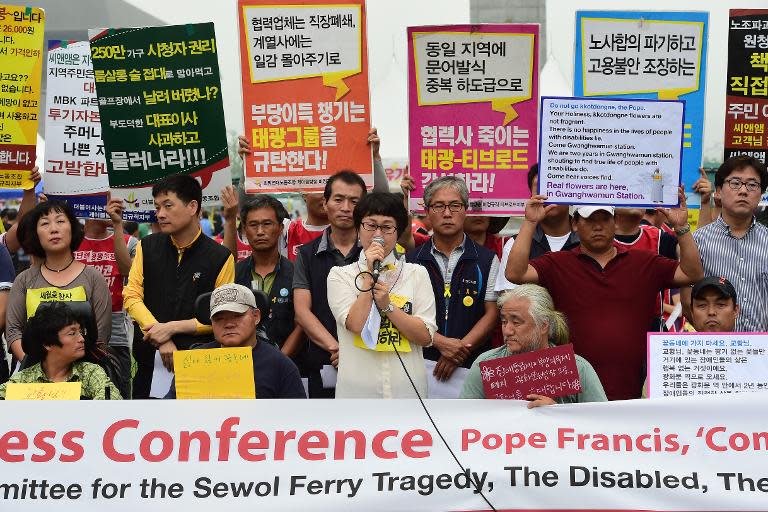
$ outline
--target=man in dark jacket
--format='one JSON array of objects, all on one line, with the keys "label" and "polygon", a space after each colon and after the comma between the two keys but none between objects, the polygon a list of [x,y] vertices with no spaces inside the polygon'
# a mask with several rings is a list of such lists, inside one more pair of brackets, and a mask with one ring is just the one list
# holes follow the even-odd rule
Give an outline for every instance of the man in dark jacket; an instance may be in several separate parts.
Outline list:
[{"label": "man in dark jacket", "polygon": [[269,341],[279,347],[286,356],[293,357],[298,353],[303,335],[301,327],[295,325],[292,293],[293,263],[279,254],[279,241],[283,231],[284,220],[288,218],[288,214],[281,202],[272,196],[260,194],[247,199],[240,210],[240,221],[243,232],[252,250],[249,257],[237,263],[235,273],[235,282],[253,290],[261,291],[268,297],[269,311],[267,318],[262,318],[261,326],[266,332]]}]

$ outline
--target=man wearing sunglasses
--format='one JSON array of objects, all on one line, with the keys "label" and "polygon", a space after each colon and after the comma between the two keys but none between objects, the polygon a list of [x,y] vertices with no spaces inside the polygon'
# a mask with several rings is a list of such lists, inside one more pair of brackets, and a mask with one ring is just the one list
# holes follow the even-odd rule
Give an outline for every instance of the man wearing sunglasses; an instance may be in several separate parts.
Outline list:
[{"label": "man wearing sunglasses", "polygon": [[[755,221],[755,213],[762,195],[768,186],[768,172],[764,163],[750,156],[736,156],[728,159],[720,166],[715,176],[715,188],[721,199],[722,206],[721,215],[711,223],[697,230],[694,234],[704,268],[705,276],[723,276],[732,283],[740,299],[740,310],[736,323],[736,330],[744,332],[768,331],[768,228]],[[681,289],[681,301],[685,307],[691,304],[691,289]]]}]

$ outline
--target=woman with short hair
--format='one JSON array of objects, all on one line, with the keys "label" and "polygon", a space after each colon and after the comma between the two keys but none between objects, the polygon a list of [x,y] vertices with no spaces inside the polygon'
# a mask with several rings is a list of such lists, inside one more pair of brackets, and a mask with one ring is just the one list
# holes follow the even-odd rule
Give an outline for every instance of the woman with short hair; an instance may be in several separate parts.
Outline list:
[{"label": "woman with short hair", "polygon": [[429,277],[425,268],[419,265],[408,263],[396,253],[395,248],[398,238],[409,226],[408,214],[401,200],[392,194],[374,192],[361,199],[354,209],[353,218],[363,250],[358,261],[349,265],[332,268],[328,278],[328,301],[337,323],[339,346],[336,398],[416,398],[414,387],[423,398],[427,392],[427,381],[422,348],[432,344],[432,337],[437,329],[435,322],[435,302]]},{"label": "woman with short hair", "polygon": [[[81,326],[81,321],[65,302],[53,302],[40,307],[27,323],[22,338],[22,347],[27,356],[28,367],[14,374],[8,382],[15,383],[42,383],[81,382],[81,398],[102,400],[107,399],[121,399],[121,395],[102,367],[98,363],[98,348],[89,339]],[[5,399],[7,383],[0,385],[0,398]]]},{"label": "woman with short hair", "polygon": [[40,203],[25,215],[18,229],[19,238],[25,252],[35,257],[35,264],[17,276],[12,286],[7,305],[6,337],[10,349],[17,360],[21,361],[24,356],[21,340],[23,331],[28,319],[34,315],[40,303],[53,301],[76,302],[88,302],[93,310],[93,316],[98,327],[97,341],[107,343],[111,335],[111,296],[105,279],[96,268],[76,261],[73,254],[83,239],[83,229],[71,208],[64,202],[52,200]]}]

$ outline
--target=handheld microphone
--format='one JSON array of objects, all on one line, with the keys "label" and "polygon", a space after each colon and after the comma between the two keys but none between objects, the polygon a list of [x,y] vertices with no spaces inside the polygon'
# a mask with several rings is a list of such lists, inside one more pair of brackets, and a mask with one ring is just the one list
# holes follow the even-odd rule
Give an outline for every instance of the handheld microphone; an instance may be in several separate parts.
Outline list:
[{"label": "handheld microphone", "polygon": [[[378,282],[377,281],[380,275],[382,263],[381,260],[376,259],[378,260],[374,260],[373,266],[373,270],[372,274],[374,282]],[[385,244],[384,238],[380,236],[372,237],[372,243],[377,243],[383,247]]]}]

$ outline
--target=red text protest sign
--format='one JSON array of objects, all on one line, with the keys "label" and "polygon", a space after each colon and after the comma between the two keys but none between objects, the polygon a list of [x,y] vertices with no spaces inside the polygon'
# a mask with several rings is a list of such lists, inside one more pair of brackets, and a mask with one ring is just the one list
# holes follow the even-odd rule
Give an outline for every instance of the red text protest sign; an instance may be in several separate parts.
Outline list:
[{"label": "red text protest sign", "polygon": [[565,396],[581,392],[581,385],[572,344],[480,362],[482,382],[486,397],[496,399],[513,399],[524,400],[529,394],[538,394],[553,398]]}]

